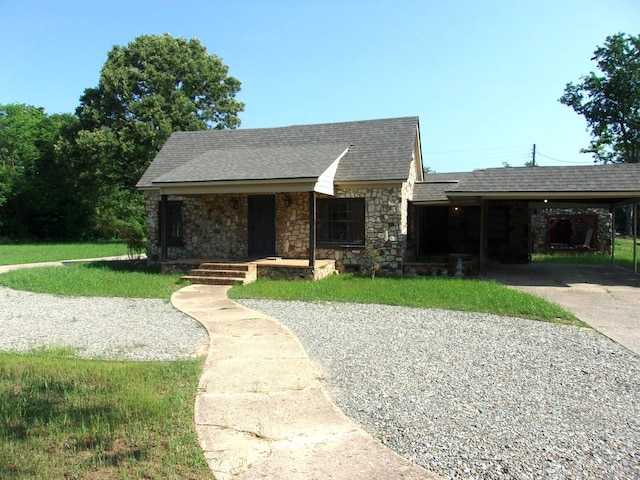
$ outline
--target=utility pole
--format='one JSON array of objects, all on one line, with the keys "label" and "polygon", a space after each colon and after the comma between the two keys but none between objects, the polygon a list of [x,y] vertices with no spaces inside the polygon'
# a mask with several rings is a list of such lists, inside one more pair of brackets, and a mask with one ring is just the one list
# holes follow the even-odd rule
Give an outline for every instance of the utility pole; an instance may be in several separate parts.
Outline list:
[{"label": "utility pole", "polygon": [[532,158],[531,166],[534,167],[536,166],[535,160],[536,162],[536,144],[533,144],[532,157]]}]

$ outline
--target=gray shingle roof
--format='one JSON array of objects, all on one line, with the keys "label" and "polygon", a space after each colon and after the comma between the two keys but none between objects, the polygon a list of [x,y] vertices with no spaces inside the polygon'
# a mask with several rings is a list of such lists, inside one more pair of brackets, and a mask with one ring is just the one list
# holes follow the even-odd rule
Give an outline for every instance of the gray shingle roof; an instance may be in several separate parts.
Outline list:
[{"label": "gray shingle roof", "polygon": [[176,132],[168,140],[137,184],[140,188],[150,188],[156,183],[210,182],[234,180],[256,180],[310,178],[317,177],[348,148],[348,152],[340,161],[335,178],[335,182],[355,182],[385,180],[405,181],[408,177],[418,126],[418,117],[405,117],[400,118],[260,129],[215,130],[191,132]]},{"label": "gray shingle roof", "polygon": [[449,198],[446,193],[457,188],[460,183],[472,173],[470,172],[459,172],[457,173],[429,173],[424,176],[424,181],[415,183],[414,187],[413,198],[413,202],[448,202]]},{"label": "gray shingle roof", "polygon": [[537,167],[499,168],[476,170],[455,188],[455,193],[473,193],[477,192],[488,193],[523,192],[613,192],[640,191],[640,164],[607,164],[605,165],[557,167]]},{"label": "gray shingle roof", "polygon": [[566,198],[576,198],[591,194],[601,196],[607,195],[612,198],[640,197],[640,164],[607,164],[605,165],[557,167],[540,167],[532,168],[526,167],[481,169],[470,172],[433,174],[426,175],[423,182],[416,183],[413,198],[414,202],[436,203],[448,201],[457,197],[501,195],[508,196],[530,196],[550,194],[566,195]]}]

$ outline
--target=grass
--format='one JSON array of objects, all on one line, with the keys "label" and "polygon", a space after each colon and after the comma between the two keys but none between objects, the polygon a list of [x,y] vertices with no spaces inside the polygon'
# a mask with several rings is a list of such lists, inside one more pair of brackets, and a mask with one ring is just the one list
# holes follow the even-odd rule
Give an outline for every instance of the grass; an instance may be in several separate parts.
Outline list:
[{"label": "grass", "polygon": [[494,282],[469,279],[443,278],[378,278],[374,279],[344,274],[330,277],[318,282],[260,280],[244,286],[236,285],[229,292],[230,298],[266,298],[283,300],[326,301],[399,305],[423,308],[437,308],[478,312],[533,319],[571,325],[587,326],[572,314],[558,306],[533,295],[507,288]]},{"label": "grass", "polygon": [[72,479],[135,479],[162,478],[199,479],[212,477],[197,441],[193,426],[193,405],[202,361],[156,362],[150,363],[93,361],[67,357],[62,350],[23,355],[0,353],[0,479],[18,479],[65,478]]},{"label": "grass", "polygon": [[[566,264],[586,264],[611,265],[611,255],[609,254],[582,252],[556,252],[547,254],[532,254],[532,262]],[[615,250],[614,265],[633,270],[633,239],[629,237],[617,237],[615,240]],[[640,249],[638,253],[640,256]]]},{"label": "grass", "polygon": [[[115,362],[74,358],[69,351],[55,350],[26,354],[0,353],[0,478],[15,479],[65,478],[70,479],[196,479],[213,478],[194,432],[193,407],[203,360],[168,362]],[[0,275],[0,284],[13,288],[64,295],[167,298],[181,286],[178,275],[163,275],[137,261],[80,263],[61,267],[45,267],[13,271]],[[56,260],[55,254],[43,255],[37,259]],[[31,262],[35,259],[20,257],[15,263]]]},{"label": "grass", "polygon": [[29,244],[0,242],[0,265],[12,265],[28,263],[34,263],[75,259],[108,257],[112,256],[127,255],[127,245],[120,242],[109,241],[99,242],[59,243],[45,243]]},{"label": "grass", "polygon": [[111,261],[105,262],[72,263],[62,267],[56,266],[14,270],[0,275],[0,285],[20,290],[71,296],[98,296],[136,298],[170,298],[171,294],[185,285],[180,280],[180,274],[168,275],[160,274],[158,267],[148,267],[143,263],[136,261]]}]

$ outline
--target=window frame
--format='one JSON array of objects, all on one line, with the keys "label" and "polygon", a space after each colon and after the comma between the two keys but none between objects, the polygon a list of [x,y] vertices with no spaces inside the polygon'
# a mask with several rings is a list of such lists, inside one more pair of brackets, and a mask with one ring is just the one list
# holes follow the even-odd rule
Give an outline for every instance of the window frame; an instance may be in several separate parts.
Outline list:
[{"label": "window frame", "polygon": [[317,199],[316,210],[316,242],[319,247],[365,247],[365,225],[366,203],[365,198],[323,198]]}]

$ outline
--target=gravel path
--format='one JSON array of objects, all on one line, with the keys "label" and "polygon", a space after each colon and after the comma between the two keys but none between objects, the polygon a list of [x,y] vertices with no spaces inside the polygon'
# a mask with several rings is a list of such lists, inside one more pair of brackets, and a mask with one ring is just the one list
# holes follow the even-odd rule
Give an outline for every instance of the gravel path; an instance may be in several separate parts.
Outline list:
[{"label": "gravel path", "polygon": [[207,332],[200,323],[173,308],[168,301],[153,299],[134,299],[91,297],[65,297],[27,292],[0,287],[0,350],[7,351],[24,352],[45,347],[73,347],[79,357],[126,360],[161,361],[189,358],[198,353],[203,353],[208,341]]},{"label": "gravel path", "polygon": [[277,318],[298,335],[311,357],[326,369],[328,391],[339,407],[398,453],[445,477],[472,479],[640,479],[640,357],[592,330],[482,314],[369,305],[242,300],[243,305]]}]

